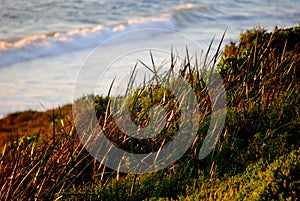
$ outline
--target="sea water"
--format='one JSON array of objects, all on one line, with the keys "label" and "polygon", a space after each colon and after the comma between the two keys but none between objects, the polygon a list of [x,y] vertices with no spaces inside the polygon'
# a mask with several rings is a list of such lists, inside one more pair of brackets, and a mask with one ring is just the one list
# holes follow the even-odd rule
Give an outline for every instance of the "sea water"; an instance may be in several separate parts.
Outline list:
[{"label": "sea water", "polygon": [[[190,52],[199,54],[206,51],[210,43],[214,37],[213,50],[215,50],[225,30],[226,32],[223,44],[233,41],[237,41],[241,32],[259,26],[270,31],[276,26],[285,28],[299,24],[300,18],[300,0],[196,0],[192,1],[184,0],[147,1],[115,0],[47,0],[40,1],[34,0],[2,0],[0,6],[0,118],[12,112],[30,109],[37,110],[50,109],[73,101],[77,78],[83,68],[91,68],[86,84],[87,87],[82,89],[82,93],[98,93],[106,96],[111,82],[118,76],[122,78],[118,85],[127,84],[122,75],[130,72],[138,59],[151,63],[150,52],[152,52],[157,63],[164,63],[163,58],[167,59],[171,56],[166,50],[185,48],[190,45],[188,41],[198,45]],[[89,80],[97,80],[97,82],[90,83]],[[108,64],[112,64],[108,69]]]}]

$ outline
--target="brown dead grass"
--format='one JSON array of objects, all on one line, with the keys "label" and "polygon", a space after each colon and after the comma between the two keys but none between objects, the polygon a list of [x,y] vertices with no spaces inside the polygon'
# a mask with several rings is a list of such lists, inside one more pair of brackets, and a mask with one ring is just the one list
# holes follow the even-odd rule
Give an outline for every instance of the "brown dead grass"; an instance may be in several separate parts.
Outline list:
[{"label": "brown dead grass", "polygon": [[10,141],[11,138],[15,136],[20,136],[18,137],[38,134],[44,135],[48,135],[50,130],[53,128],[53,120],[57,120],[64,116],[69,116],[71,121],[72,115],[72,107],[70,104],[62,107],[51,110],[49,110],[42,112],[34,111],[30,110],[21,112],[12,113],[1,119],[0,120],[0,148],[6,142]]}]

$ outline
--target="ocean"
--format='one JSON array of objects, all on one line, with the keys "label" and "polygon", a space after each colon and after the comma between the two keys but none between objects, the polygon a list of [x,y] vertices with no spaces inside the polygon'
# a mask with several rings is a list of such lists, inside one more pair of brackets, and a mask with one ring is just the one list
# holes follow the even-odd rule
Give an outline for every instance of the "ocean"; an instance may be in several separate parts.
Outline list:
[{"label": "ocean", "polygon": [[[238,41],[240,32],[260,26],[270,31],[276,26],[284,28],[296,25],[300,22],[300,0],[196,0],[192,1],[184,0],[149,1],[115,0],[25,0],[1,0],[0,15],[0,118],[12,112],[31,109],[36,110],[42,110],[54,108],[69,103],[82,94],[96,93],[104,95],[108,93],[110,84],[116,77],[120,78],[115,86],[126,86],[126,79],[136,62],[140,59],[151,64],[150,51],[157,63],[163,65],[170,56],[170,50],[181,53],[186,47],[191,48],[191,54],[200,54],[206,51],[210,43],[214,38],[213,50],[215,50],[225,30],[226,32],[223,45],[231,41]],[[77,84],[78,77],[84,78],[86,83]]]}]

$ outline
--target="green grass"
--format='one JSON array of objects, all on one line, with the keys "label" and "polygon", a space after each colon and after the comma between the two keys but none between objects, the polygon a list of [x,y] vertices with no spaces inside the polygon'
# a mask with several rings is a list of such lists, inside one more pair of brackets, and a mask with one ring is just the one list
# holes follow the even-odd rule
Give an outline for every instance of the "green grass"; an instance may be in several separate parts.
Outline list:
[{"label": "green grass", "polygon": [[[184,62],[180,63],[171,55],[170,73],[178,64],[180,74],[190,83],[197,96],[200,114],[199,121],[200,126],[196,137],[192,145],[182,158],[167,168],[148,174],[135,175],[120,173],[104,166],[91,157],[81,144],[72,121],[71,110],[56,110],[53,114],[49,111],[43,120],[35,113],[16,114],[1,122],[5,132],[19,132],[18,127],[38,127],[46,122],[48,127],[39,131],[27,130],[26,135],[10,135],[0,153],[0,200],[176,200],[297,200],[300,196],[299,158],[300,144],[300,26],[287,29],[275,29],[270,33],[260,28],[247,31],[241,34],[240,42],[232,42],[226,46],[222,54],[218,52],[211,53],[209,49],[203,63],[196,62],[187,54]],[[178,130],[178,120],[180,113],[176,99],[170,91],[158,85],[150,91],[148,86],[131,92],[130,107],[131,117],[135,123],[144,126],[149,124],[149,109],[155,104],[160,104],[165,110],[169,120],[159,136],[139,141],[128,137],[119,130],[109,109],[111,103],[109,97],[89,96],[77,101],[90,99],[94,102],[98,123],[109,132],[104,133],[109,139],[125,150],[141,153],[158,150],[167,142],[172,140]],[[226,90],[227,110],[225,126],[220,139],[212,153],[202,160],[196,159],[208,128],[211,112],[211,105],[205,81],[216,71],[220,73]],[[217,69],[210,68],[218,62]],[[13,129],[4,129],[7,124]]]}]

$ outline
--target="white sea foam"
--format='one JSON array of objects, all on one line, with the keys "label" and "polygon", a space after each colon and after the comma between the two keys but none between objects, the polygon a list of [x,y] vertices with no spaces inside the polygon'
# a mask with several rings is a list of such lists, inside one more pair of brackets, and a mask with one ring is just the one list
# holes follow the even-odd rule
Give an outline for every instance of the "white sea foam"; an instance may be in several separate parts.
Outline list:
[{"label": "white sea foam", "polygon": [[[129,20],[125,23],[109,27],[99,25],[92,27],[73,30],[66,32],[54,32],[46,34],[35,35],[23,38],[14,42],[0,41],[0,66],[6,66],[11,64],[41,57],[54,56],[62,54],[66,52],[78,51],[96,47],[111,37],[115,36],[122,33],[137,29],[146,28],[160,28],[172,30],[176,30],[175,24],[170,16],[166,15],[155,18],[144,18]],[[144,35],[139,37],[142,39],[149,37]],[[137,40],[136,36],[131,39]]]},{"label": "white sea foam", "polygon": [[194,7],[194,4],[188,3],[186,4],[180,5],[176,7],[175,6],[175,10],[183,10],[190,9]]}]

